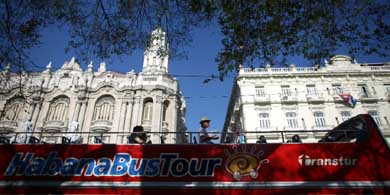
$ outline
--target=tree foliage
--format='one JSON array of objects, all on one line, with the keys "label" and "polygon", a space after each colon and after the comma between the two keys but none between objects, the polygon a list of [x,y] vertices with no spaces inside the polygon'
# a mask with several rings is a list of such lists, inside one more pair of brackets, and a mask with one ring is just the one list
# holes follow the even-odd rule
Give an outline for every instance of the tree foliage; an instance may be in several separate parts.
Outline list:
[{"label": "tree foliage", "polygon": [[389,56],[390,36],[389,18],[390,3],[379,1],[357,0],[325,0],[321,1],[279,0],[268,0],[264,1],[250,0],[246,1],[222,0],[115,0],[73,0],[69,1],[57,0],[0,0],[0,31],[1,35],[0,62],[1,67],[10,61],[13,67],[21,67],[26,69],[34,64],[28,57],[28,52],[31,47],[40,43],[41,30],[49,25],[57,25],[62,28],[69,30],[70,38],[67,49],[72,49],[82,58],[94,57],[105,58],[127,54],[131,54],[134,50],[144,48],[148,42],[150,32],[159,25],[167,32],[171,55],[179,57],[191,42],[191,30],[205,25],[218,23],[222,34],[222,48],[216,57],[221,80],[230,72],[237,70],[240,64],[247,66],[285,64],[287,57],[296,55],[302,56],[317,65],[323,59],[334,55],[337,50],[342,49],[348,51],[349,55],[370,55]]},{"label": "tree foliage", "polygon": [[219,64],[218,68],[222,76],[231,70],[237,69],[239,64],[245,64],[250,66],[255,62],[265,65],[285,64],[288,56],[300,55],[318,65],[322,59],[331,57],[337,50],[346,49],[350,55],[371,55],[388,56],[390,43],[390,26],[385,22],[389,20],[389,3],[355,0],[294,1],[290,1],[223,1],[218,19],[224,36],[222,42],[223,50],[219,52],[217,59]]}]

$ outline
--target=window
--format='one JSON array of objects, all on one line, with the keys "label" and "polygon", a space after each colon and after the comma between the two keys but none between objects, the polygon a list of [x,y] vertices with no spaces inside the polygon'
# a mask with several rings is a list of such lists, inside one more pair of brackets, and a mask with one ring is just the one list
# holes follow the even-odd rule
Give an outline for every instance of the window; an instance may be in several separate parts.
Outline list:
[{"label": "window", "polygon": [[114,110],[115,100],[112,96],[104,96],[100,98],[96,101],[95,108],[93,120],[95,121],[99,120],[110,121],[113,119]]},{"label": "window", "polygon": [[167,118],[167,114],[169,103],[169,101],[164,101],[163,108],[163,119],[162,120],[166,122]]},{"label": "window", "polygon": [[307,88],[307,95],[310,96],[317,96],[317,93],[315,85],[308,85],[306,86]]},{"label": "window", "polygon": [[390,94],[390,84],[386,84],[384,85],[385,89],[385,92],[388,94]]},{"label": "window", "polygon": [[69,102],[69,98],[65,97],[61,97],[54,99],[50,105],[48,113],[47,121],[65,121],[68,113]]},{"label": "window", "polygon": [[314,112],[315,126],[318,127],[324,127],[326,126],[325,119],[323,113],[324,112]]},{"label": "window", "polygon": [[281,86],[282,96],[291,96],[291,93],[290,86]]},{"label": "window", "polygon": [[25,104],[24,103],[24,99],[20,98],[14,98],[10,100],[6,105],[2,115],[1,120],[6,121],[16,121],[20,120],[20,116],[23,112],[21,111],[25,111],[24,108]]},{"label": "window", "polygon": [[374,120],[378,126],[381,126],[382,125],[381,122],[380,118],[377,111],[368,111],[368,114],[372,116],[370,117],[373,117]]},{"label": "window", "polygon": [[351,113],[348,111],[343,111],[340,113],[342,122],[346,121],[347,120],[351,117]]},{"label": "window", "polygon": [[256,86],[255,89],[256,96],[264,97],[265,95],[264,87],[262,86]]},{"label": "window", "polygon": [[332,84],[333,95],[338,95],[343,93],[343,89],[340,84]]},{"label": "window", "polygon": [[295,112],[289,112],[287,113],[286,114],[287,121],[288,127],[289,128],[298,128],[298,124],[297,115]]},{"label": "window", "polygon": [[153,57],[152,65],[157,65],[156,58],[156,56]]},{"label": "window", "polygon": [[363,84],[359,84],[361,85],[358,85],[360,91],[360,95],[365,98],[371,97],[370,96],[370,94],[369,94],[367,85]]},{"label": "window", "polygon": [[261,113],[259,114],[260,122],[260,129],[269,129],[270,127],[270,123],[269,114],[267,113]]},{"label": "window", "polygon": [[152,99],[148,99],[144,102],[143,113],[143,121],[150,121],[152,120],[153,106],[153,101]]}]

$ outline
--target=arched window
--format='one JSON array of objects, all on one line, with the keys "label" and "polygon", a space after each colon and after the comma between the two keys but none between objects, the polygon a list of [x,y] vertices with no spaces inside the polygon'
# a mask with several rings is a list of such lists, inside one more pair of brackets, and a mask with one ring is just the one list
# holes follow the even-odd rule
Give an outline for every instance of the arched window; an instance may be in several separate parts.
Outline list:
[{"label": "arched window", "polygon": [[167,112],[169,105],[169,101],[164,101],[163,108],[163,121],[167,122],[165,121],[167,121]]},{"label": "arched window", "polygon": [[50,105],[47,117],[47,121],[66,121],[67,119],[69,104],[69,98],[67,97],[65,97],[61,96],[63,97],[58,97],[53,100]]},{"label": "arched window", "polygon": [[323,112],[314,112],[315,126],[318,127],[325,127],[326,125],[324,116]]},{"label": "arched window", "polygon": [[25,102],[23,98],[21,98],[17,97],[19,98],[14,98],[7,102],[1,118],[2,121],[18,121],[23,112],[26,112],[25,108]]},{"label": "arched window", "polygon": [[153,106],[153,100],[150,98],[149,98],[144,101],[143,112],[143,118],[142,116],[143,121],[150,121],[152,120]]},{"label": "arched window", "polygon": [[102,96],[96,101],[95,106],[93,118],[93,121],[112,121],[113,119],[114,110],[115,100],[112,96]]}]

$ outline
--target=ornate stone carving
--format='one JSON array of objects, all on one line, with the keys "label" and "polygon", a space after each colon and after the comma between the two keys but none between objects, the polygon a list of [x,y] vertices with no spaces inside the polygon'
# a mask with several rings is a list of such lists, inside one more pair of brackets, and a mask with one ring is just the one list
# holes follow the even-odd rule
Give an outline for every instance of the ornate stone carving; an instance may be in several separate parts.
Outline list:
[{"label": "ornate stone carving", "polygon": [[[0,109],[5,109],[7,102],[19,92],[21,85],[23,96],[27,102],[36,106],[30,109],[35,114],[22,114],[19,120],[26,120],[29,116],[35,125],[35,129],[39,130],[56,132],[57,131],[64,131],[72,127],[72,124],[68,125],[70,116],[74,120],[80,122],[77,130],[84,131],[119,131],[121,130],[130,131],[133,126],[142,123],[143,107],[145,98],[157,97],[149,110],[153,111],[155,106],[161,106],[163,100],[169,100],[179,114],[177,116],[166,115],[169,117],[177,117],[166,119],[172,121],[176,120],[179,126],[183,126],[185,110],[185,102],[178,90],[178,85],[176,80],[168,75],[168,52],[165,56],[157,58],[157,51],[151,44],[145,53],[145,58],[150,57],[148,63],[145,63],[142,72],[138,74],[133,69],[127,73],[111,72],[107,70],[106,63],[103,62],[99,64],[98,71],[94,71],[92,61],[87,65],[87,69],[83,72],[75,57],[63,63],[60,69],[54,70],[51,68],[56,66],[50,62],[42,72],[30,73],[25,72],[19,75],[10,72],[10,68],[6,68],[4,71],[0,72],[0,100],[4,105]],[[0,131],[7,129],[15,131],[18,126],[17,122],[0,120]],[[69,115],[74,113],[75,108],[69,107],[71,102],[78,102],[83,101],[82,108],[79,115],[75,119]],[[96,102],[88,97],[97,98],[103,94],[108,94],[112,95],[112,101],[106,101],[108,106],[103,107],[101,100]],[[159,37],[159,41],[154,43],[160,46],[166,46],[164,39],[165,35],[161,28],[154,32],[153,36]],[[125,113],[117,112],[121,109],[115,107],[115,101],[120,99],[127,103],[127,108]],[[149,130],[154,122],[152,118],[160,118],[153,114],[149,121],[145,120],[145,124],[149,124]],[[60,97],[42,105],[43,97],[50,99],[54,97]],[[170,131],[175,131],[177,128],[170,125],[163,125]],[[63,97],[67,101],[58,101]],[[153,56],[156,56],[155,62],[153,62]],[[119,124],[114,124],[119,120]]]}]

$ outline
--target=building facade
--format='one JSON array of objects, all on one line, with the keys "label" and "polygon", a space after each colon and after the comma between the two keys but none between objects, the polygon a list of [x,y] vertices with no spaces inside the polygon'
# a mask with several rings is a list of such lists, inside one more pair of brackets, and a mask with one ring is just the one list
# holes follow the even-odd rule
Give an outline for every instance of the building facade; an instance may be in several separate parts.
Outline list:
[{"label": "building facade", "polygon": [[6,133],[21,132],[26,130],[24,123],[26,122],[30,124],[33,135],[48,143],[61,143],[62,132],[71,130],[80,134],[82,138],[82,143],[94,143],[96,138],[100,138],[105,143],[127,143],[127,138],[135,125],[142,125],[147,132],[154,132],[147,135],[153,143],[181,143],[186,142],[185,135],[186,130],[185,121],[185,102],[180,90],[178,81],[168,74],[168,62],[169,52],[165,34],[160,27],[152,32],[150,43],[144,53],[143,71],[137,74],[134,70],[124,73],[107,71],[105,62],[100,63],[98,70],[94,71],[92,62],[88,65],[86,70],[82,70],[76,60],[72,58],[69,62],[65,62],[60,69],[54,71],[49,63],[43,72],[15,74],[9,71],[9,66],[1,73],[0,108],[1,115],[0,120],[0,133]]},{"label": "building facade", "polygon": [[[249,133],[254,132],[272,131],[264,135],[269,143],[289,140],[293,134],[299,134],[303,142],[316,142],[325,133],[305,132],[303,131],[329,130],[353,116],[364,113],[372,116],[388,140],[390,136],[390,63],[359,63],[347,56],[338,55],[325,62],[324,67],[297,67],[293,65],[283,68],[272,68],[268,65],[264,68],[241,68],[235,81],[229,103],[222,136],[222,141],[236,141],[239,132],[246,132],[245,141],[249,143],[254,143],[262,133]],[[350,94],[356,102],[346,103],[339,94]],[[278,131],[293,131],[302,129],[302,133],[284,133],[283,137]]]}]

